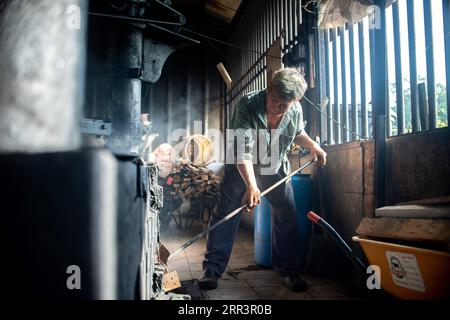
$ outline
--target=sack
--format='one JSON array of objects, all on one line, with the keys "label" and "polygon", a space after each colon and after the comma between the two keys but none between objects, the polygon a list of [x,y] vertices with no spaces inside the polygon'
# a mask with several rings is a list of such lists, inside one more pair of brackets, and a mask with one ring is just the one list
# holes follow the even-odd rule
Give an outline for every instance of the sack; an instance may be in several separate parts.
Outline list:
[{"label": "sack", "polygon": [[340,27],[348,23],[357,23],[373,12],[377,13],[377,7],[374,5],[373,0],[325,0],[320,2],[319,6],[318,25],[320,29],[324,29]]}]

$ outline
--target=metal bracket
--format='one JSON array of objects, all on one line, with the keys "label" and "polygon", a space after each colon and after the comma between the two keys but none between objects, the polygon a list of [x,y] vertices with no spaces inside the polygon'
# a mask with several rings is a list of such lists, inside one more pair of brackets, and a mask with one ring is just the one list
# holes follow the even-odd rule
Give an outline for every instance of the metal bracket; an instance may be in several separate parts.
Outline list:
[{"label": "metal bracket", "polygon": [[80,123],[82,133],[87,134],[96,135],[107,136],[111,135],[112,130],[112,126],[111,123],[107,123],[101,120],[89,119],[82,119]]},{"label": "metal bracket", "polygon": [[154,83],[158,81],[161,75],[162,69],[169,55],[175,51],[175,48],[144,37],[143,50],[143,71],[140,79],[146,82]]}]

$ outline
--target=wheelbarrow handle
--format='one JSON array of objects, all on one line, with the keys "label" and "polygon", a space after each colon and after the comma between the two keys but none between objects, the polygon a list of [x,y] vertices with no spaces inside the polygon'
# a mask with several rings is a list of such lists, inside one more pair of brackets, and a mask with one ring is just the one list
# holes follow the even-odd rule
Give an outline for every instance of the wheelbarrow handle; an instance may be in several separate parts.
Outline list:
[{"label": "wheelbarrow handle", "polygon": [[355,256],[352,250],[344,240],[335,229],[322,218],[312,211],[309,211],[307,214],[308,219],[312,221],[313,223],[318,225],[324,229],[327,233],[331,235],[341,248],[346,254],[357,268],[364,274],[366,274],[367,267],[365,265],[359,258]]}]

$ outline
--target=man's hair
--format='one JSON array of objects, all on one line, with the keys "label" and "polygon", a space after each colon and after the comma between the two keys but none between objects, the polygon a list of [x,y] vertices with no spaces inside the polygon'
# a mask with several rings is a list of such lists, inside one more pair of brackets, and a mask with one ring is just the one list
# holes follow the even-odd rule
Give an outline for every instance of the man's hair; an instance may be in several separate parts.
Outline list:
[{"label": "man's hair", "polygon": [[298,100],[302,98],[308,86],[304,78],[300,72],[293,68],[284,68],[286,69],[281,69],[275,72],[273,76],[272,81],[271,89],[276,91],[279,97],[285,101],[294,100]]}]

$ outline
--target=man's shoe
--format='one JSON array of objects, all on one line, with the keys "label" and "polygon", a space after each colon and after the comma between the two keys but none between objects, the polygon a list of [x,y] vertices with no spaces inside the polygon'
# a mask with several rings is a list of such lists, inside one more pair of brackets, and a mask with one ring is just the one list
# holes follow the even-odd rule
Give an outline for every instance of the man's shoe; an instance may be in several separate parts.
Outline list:
[{"label": "man's shoe", "polygon": [[296,275],[292,275],[290,276],[282,276],[281,280],[284,285],[290,290],[294,292],[302,292],[307,290],[308,286],[307,282],[303,280],[300,276]]},{"label": "man's shoe", "polygon": [[198,281],[199,287],[203,290],[212,290],[217,288],[217,284],[218,278],[214,272],[209,270],[204,270],[202,275],[200,279]]}]

